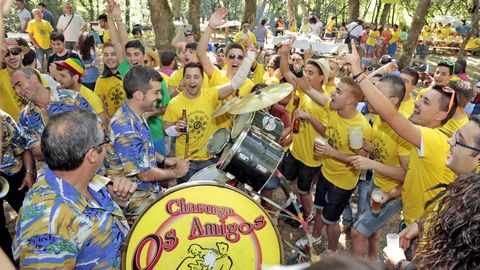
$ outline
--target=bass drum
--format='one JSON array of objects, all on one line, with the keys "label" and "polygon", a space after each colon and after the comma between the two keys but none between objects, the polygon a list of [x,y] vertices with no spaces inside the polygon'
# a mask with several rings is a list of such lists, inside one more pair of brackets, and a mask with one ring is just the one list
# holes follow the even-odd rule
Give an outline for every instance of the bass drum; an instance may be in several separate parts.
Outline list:
[{"label": "bass drum", "polygon": [[239,115],[236,119],[233,127],[231,135],[232,139],[236,139],[241,133],[245,128],[253,130],[264,135],[268,138],[276,142],[279,142],[284,128],[283,124],[280,119],[277,118],[264,111],[261,110],[250,113],[244,114]]},{"label": "bass drum", "polygon": [[267,138],[263,135],[247,129],[244,129],[233,145],[227,145],[224,150],[220,159],[219,169],[234,175],[239,182],[250,185],[256,191],[260,190],[272,176],[282,159],[284,154],[283,149],[279,144]]},{"label": "bass drum", "polygon": [[269,216],[262,207],[249,196],[238,190],[225,184],[199,181],[194,183],[185,183],[168,190],[155,202],[150,205],[134,224],[130,231],[121,248],[122,269],[186,269],[253,269],[260,270],[263,265],[277,265],[283,263],[283,250],[278,231]]}]

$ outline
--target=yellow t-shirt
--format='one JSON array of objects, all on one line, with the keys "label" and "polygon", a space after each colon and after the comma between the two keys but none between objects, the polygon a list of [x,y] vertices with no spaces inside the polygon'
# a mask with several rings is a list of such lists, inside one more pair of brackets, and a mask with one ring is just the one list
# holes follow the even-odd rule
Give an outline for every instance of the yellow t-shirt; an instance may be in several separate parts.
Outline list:
[{"label": "yellow t-shirt", "polygon": [[392,37],[389,42],[389,44],[392,44],[398,42],[400,38],[401,32],[400,30],[395,30],[397,31],[392,30]]},{"label": "yellow t-shirt", "polygon": [[16,93],[11,84],[11,79],[7,69],[2,69],[0,72],[0,109],[9,114],[16,121],[18,121],[20,111],[28,102]]},{"label": "yellow t-shirt", "polygon": [[[320,167],[322,160],[321,156],[314,154],[314,141],[315,137],[320,135],[313,127],[313,125],[307,120],[300,119],[300,125],[298,134],[293,134],[293,140],[289,148],[292,155],[298,160],[310,167]],[[318,121],[325,125],[327,124],[327,113],[325,108],[311,99],[308,95],[301,91],[298,91],[299,101],[299,109],[310,114]]]},{"label": "yellow t-shirt", "polygon": [[[325,137],[330,146],[342,153],[351,155],[356,153],[350,148],[348,133],[348,126],[363,126],[363,140],[372,141],[372,128],[364,116],[358,111],[353,119],[347,119],[343,118],[335,111],[330,109],[330,102],[326,105],[328,116],[328,123],[326,129],[326,135]],[[358,181],[360,171],[333,158],[329,157],[324,157],[323,160],[322,172],[325,178],[336,186],[346,190],[350,190],[354,189]]]},{"label": "yellow t-shirt", "polygon": [[265,67],[263,64],[257,63],[257,64],[252,74],[253,82],[256,83],[254,84],[265,83],[264,78],[265,73],[267,73],[266,69],[265,71]]},{"label": "yellow t-shirt", "polygon": [[375,42],[378,37],[380,37],[380,32],[377,30],[373,30],[375,31],[370,31],[367,41],[367,45],[371,46],[375,46]]},{"label": "yellow t-shirt", "polygon": [[115,113],[121,106],[126,99],[126,95],[123,86],[123,81],[119,77],[112,76],[108,77],[100,77],[97,79],[94,91],[95,94],[100,97],[104,97],[105,101],[104,103],[108,117],[112,118]]},{"label": "yellow t-shirt", "polygon": [[[202,88],[199,96],[194,99],[189,99],[182,93],[173,98],[168,105],[164,117],[164,121],[174,123],[181,117],[183,108],[186,108],[188,126],[189,138],[188,152],[190,160],[207,160],[213,157],[213,155],[207,152],[205,146],[211,136],[217,128],[215,120],[212,116],[218,102],[218,90],[215,86],[208,89]],[[184,158],[186,135],[183,133],[176,138],[176,156],[180,158]],[[193,150],[197,153],[192,154]]]},{"label": "yellow t-shirt", "polygon": [[409,118],[412,114],[414,110],[414,105],[415,99],[413,99],[412,97],[406,101],[404,101],[400,104],[399,111],[401,114],[407,118]]},{"label": "yellow t-shirt", "polygon": [[[230,82],[231,81],[226,75],[226,71],[222,71],[215,69],[211,77],[209,82],[210,86],[221,86]],[[225,114],[216,118],[216,125],[220,128],[226,128],[231,130],[233,126],[233,120],[230,114]],[[247,78],[244,83],[240,88],[238,92],[239,96],[243,97],[250,94],[251,90],[255,84],[251,80]],[[231,98],[230,96],[227,100]]]},{"label": "yellow t-shirt", "polygon": [[330,20],[327,24],[325,33],[328,34],[332,34],[333,32],[335,22],[332,20]]},{"label": "yellow t-shirt", "polygon": [[[244,34],[243,31],[239,31],[234,37],[234,42],[240,43],[239,44],[243,47],[247,46],[246,45],[246,42],[244,41],[243,40],[245,36],[245,32]],[[255,35],[251,32],[249,32],[248,35],[248,37],[252,43],[253,44],[255,45],[256,43],[256,39]]]},{"label": "yellow t-shirt", "polygon": [[110,42],[110,33],[109,29],[107,29],[104,31],[103,38],[103,42],[104,44],[108,42],[109,40]]},{"label": "yellow t-shirt", "polygon": [[450,146],[447,141],[448,137],[438,129],[433,129],[425,127],[419,127],[421,132],[421,137],[422,147],[419,148],[413,147],[409,156],[409,163],[405,180],[402,191],[403,215],[407,226],[423,216],[425,204],[439,193],[441,189],[429,190],[429,189],[441,183],[448,184],[454,180],[455,176],[453,172],[446,166],[446,160],[450,150]]},{"label": "yellow t-shirt", "polygon": [[[382,121],[380,117],[376,117],[373,124],[373,137],[372,142],[374,149],[374,156],[376,161],[389,166],[396,167],[400,167],[400,163],[399,156],[409,156],[412,145],[399,136],[389,125],[388,123]],[[400,184],[399,182],[376,172],[374,174],[374,181],[375,185],[381,188],[384,192],[388,192]]]},{"label": "yellow t-shirt", "polygon": [[49,21],[43,20],[43,19],[39,22],[34,19],[30,21],[29,22],[26,29],[27,33],[32,33],[35,40],[42,49],[46,49],[50,48],[50,35],[54,30],[52,26]]},{"label": "yellow t-shirt", "polygon": [[480,38],[475,38],[471,37],[468,41],[466,45],[465,49],[469,50],[478,48],[479,46],[480,48]]},{"label": "yellow t-shirt", "polygon": [[102,101],[94,92],[82,85],[80,91],[80,93],[86,100],[92,108],[95,114],[100,114],[105,111],[104,110]]},{"label": "yellow t-shirt", "polygon": [[169,85],[170,76],[168,76],[168,75],[164,73],[159,71],[159,73],[164,81],[165,81],[165,85]]},{"label": "yellow t-shirt", "polygon": [[326,85],[325,88],[325,94],[329,96],[330,96],[332,92],[336,89],[336,85]]},{"label": "yellow t-shirt", "polygon": [[[178,87],[183,77],[183,69],[179,69],[172,73],[169,79],[169,83],[168,86]],[[210,88],[209,80],[207,75],[204,71],[203,75],[203,79],[201,87],[206,89]]]},{"label": "yellow t-shirt", "polygon": [[417,93],[416,100],[420,100],[426,93],[432,89],[431,85],[430,87],[424,88],[422,89]]},{"label": "yellow t-shirt", "polygon": [[453,136],[453,134],[466,124],[469,120],[468,116],[463,117],[465,118],[460,119],[456,119],[452,118],[446,123],[442,127],[438,128],[449,138]]}]

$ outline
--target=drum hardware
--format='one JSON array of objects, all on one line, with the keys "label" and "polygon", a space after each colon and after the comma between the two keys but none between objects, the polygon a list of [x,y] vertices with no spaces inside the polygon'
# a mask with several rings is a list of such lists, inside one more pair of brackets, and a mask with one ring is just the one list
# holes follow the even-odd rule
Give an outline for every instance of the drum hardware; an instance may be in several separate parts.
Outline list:
[{"label": "drum hardware", "polygon": [[0,198],[3,198],[8,194],[9,190],[9,184],[7,180],[4,177],[0,176]]},{"label": "drum hardware", "polygon": [[260,110],[255,112],[244,114],[237,116],[231,134],[232,139],[236,139],[244,129],[250,129],[264,135],[268,138],[276,142],[280,141],[284,128],[283,124],[280,119],[277,118],[262,110]]},{"label": "drum hardware", "polygon": [[215,118],[220,116],[228,112],[231,108],[234,105],[241,100],[241,97],[234,97],[222,103],[221,106],[211,115]]},{"label": "drum hardware", "polygon": [[277,103],[290,94],[293,90],[293,86],[288,83],[283,83],[281,84],[276,84],[265,87],[258,91],[251,93],[234,103],[228,111],[231,114],[242,114],[249,113],[260,110],[273,105]]}]

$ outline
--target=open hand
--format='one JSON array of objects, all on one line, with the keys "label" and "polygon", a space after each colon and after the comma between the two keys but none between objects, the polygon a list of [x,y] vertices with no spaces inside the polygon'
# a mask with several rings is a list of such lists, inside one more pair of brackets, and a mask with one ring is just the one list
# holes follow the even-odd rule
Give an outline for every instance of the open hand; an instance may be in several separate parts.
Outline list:
[{"label": "open hand", "polygon": [[230,11],[226,8],[220,8],[213,13],[209,20],[209,25],[211,28],[215,28],[224,24],[225,22],[226,24],[226,18],[229,12]]}]

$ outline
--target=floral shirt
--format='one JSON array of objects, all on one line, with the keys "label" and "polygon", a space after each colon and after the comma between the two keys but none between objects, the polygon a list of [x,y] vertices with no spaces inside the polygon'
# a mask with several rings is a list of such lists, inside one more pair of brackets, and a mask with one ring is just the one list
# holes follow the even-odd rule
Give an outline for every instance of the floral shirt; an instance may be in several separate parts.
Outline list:
[{"label": "floral shirt", "polygon": [[20,155],[24,152],[27,141],[26,135],[9,114],[1,110],[0,111],[0,117],[3,118],[3,123],[1,127],[3,131],[3,137],[1,142],[3,147],[2,148],[3,153],[2,162],[0,165],[0,172],[9,175],[13,175],[19,172],[23,165],[22,156]]},{"label": "floral shirt", "polygon": [[130,199],[129,205],[125,211],[125,214],[129,219],[131,215],[138,217],[141,213],[152,201],[156,199],[156,193],[161,190],[158,182],[143,182],[136,175],[147,171],[156,166],[155,151],[148,126],[145,120],[140,117],[128,107],[126,101],[119,110],[114,115],[110,123],[110,136],[111,142],[107,147],[107,155],[106,162],[107,174],[120,174],[125,176],[138,184],[137,190]]},{"label": "floral shirt", "polygon": [[77,190],[47,167],[43,174],[39,175],[37,181],[27,194],[19,214],[15,239],[13,245],[14,256],[16,260],[20,259],[20,268],[49,269],[119,269],[121,260],[120,253],[120,247],[129,230],[129,226],[118,205],[113,201],[105,187],[96,192],[89,187],[89,192],[96,200],[88,199]]},{"label": "floral shirt", "polygon": [[30,101],[25,108],[20,113],[19,120],[19,124],[25,131],[30,140],[29,140],[26,147],[31,148],[39,144],[42,133],[48,121],[48,117],[49,115],[79,108],[93,111],[92,107],[89,104],[86,99],[77,92],[72,90],[61,90],[52,89],[50,90],[49,104],[45,111]]}]

